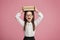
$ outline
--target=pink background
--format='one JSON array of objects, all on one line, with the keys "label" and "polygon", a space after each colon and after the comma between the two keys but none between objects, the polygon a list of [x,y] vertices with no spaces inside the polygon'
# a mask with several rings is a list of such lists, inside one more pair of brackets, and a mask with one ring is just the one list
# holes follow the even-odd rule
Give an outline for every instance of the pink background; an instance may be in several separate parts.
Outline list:
[{"label": "pink background", "polygon": [[23,40],[24,36],[24,34],[22,26],[17,22],[15,18],[16,12],[18,12],[21,8],[22,6],[27,5],[35,5],[39,10],[43,12],[44,18],[42,22],[41,22],[39,26],[38,24],[38,28],[37,26],[35,36],[36,40],[60,40],[60,0],[0,0],[0,40]]}]

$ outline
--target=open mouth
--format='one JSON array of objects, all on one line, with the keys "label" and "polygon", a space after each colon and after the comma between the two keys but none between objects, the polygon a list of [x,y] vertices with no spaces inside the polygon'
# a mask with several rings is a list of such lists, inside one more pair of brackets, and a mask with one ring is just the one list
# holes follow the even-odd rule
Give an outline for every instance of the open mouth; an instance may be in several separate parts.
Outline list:
[{"label": "open mouth", "polygon": [[27,18],[30,19],[32,18]]}]

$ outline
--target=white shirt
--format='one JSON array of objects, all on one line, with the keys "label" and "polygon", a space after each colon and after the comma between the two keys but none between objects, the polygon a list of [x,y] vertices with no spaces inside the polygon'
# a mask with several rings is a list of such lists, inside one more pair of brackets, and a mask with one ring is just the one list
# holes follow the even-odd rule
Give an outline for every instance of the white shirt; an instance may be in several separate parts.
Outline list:
[{"label": "white shirt", "polygon": [[[33,26],[31,22],[29,22],[31,23],[27,22],[25,32],[24,31],[25,36],[30,37],[34,36],[35,35],[35,31],[33,31]],[[40,11],[38,14],[38,18],[34,21],[35,27],[36,28],[39,23],[40,23],[43,18],[43,15]],[[21,14],[21,13],[18,12],[15,17],[16,17],[17,21],[22,25],[23,28],[24,26],[24,21],[20,18]]]}]

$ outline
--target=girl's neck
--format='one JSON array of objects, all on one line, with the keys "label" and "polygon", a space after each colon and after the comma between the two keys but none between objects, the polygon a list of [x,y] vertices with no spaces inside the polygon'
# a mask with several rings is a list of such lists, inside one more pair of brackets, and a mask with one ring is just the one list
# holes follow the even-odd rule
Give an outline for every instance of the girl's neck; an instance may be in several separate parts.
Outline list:
[{"label": "girl's neck", "polygon": [[30,23],[32,22],[27,22]]}]

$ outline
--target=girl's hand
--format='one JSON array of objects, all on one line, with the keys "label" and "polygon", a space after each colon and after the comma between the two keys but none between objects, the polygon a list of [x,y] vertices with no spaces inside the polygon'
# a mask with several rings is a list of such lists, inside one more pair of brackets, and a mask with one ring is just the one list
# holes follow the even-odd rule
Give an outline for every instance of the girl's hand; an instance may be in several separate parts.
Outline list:
[{"label": "girl's hand", "polygon": [[22,13],[22,10],[19,12]]},{"label": "girl's hand", "polygon": [[22,9],[18,12],[22,14],[23,10],[24,9]]},{"label": "girl's hand", "polygon": [[36,7],[35,10],[36,12],[40,12],[39,11]]}]

